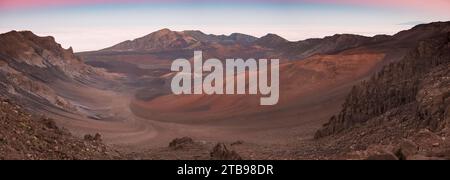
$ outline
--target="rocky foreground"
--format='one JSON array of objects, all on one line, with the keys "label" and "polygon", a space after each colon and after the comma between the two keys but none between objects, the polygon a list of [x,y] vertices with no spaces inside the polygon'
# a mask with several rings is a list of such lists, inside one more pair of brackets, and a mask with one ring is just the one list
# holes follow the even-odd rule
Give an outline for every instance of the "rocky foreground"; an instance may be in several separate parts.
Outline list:
[{"label": "rocky foreground", "polygon": [[103,144],[99,135],[86,135],[84,139],[72,136],[68,131],[57,127],[53,120],[46,118],[33,116],[27,113],[19,106],[15,105],[8,100],[0,100],[0,160],[10,159],[29,160],[45,160],[49,159],[62,160],[70,160],[74,159],[78,160],[95,159],[117,159],[121,157],[118,152]]}]

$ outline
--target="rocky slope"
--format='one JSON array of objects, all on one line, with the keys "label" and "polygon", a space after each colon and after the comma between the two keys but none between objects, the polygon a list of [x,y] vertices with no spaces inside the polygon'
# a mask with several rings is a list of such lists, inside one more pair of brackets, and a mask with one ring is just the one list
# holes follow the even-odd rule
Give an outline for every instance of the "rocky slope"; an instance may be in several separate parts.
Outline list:
[{"label": "rocky slope", "polygon": [[[0,63],[0,91],[2,97],[14,99],[21,104],[37,103],[71,111],[75,111],[74,103],[63,94],[74,88],[68,86],[81,86],[104,87],[113,82],[112,79],[117,78],[117,76],[106,72],[102,69],[94,68],[85,64],[80,58],[74,55],[72,49],[63,49],[60,45],[56,43],[53,37],[39,37],[28,31],[16,32],[18,31],[12,31],[4,34],[0,34]],[[30,107],[30,109],[37,109],[37,107]]]},{"label": "rocky slope", "polygon": [[322,145],[328,148],[337,150],[336,154],[343,153],[342,156],[349,158],[390,159],[445,159],[450,158],[449,150],[450,146],[449,138],[450,106],[450,33],[446,32],[419,43],[416,48],[412,51],[402,60],[387,66],[369,80],[363,82],[353,88],[342,107],[342,111],[337,115],[332,117],[315,135],[317,140],[327,142]]},{"label": "rocky slope", "polygon": [[3,98],[0,102],[0,160],[11,159],[30,160],[37,159],[44,160],[48,159],[65,160],[78,159],[76,160],[89,159],[117,159],[122,156],[116,151],[105,145],[101,142],[101,138],[97,135],[96,136],[86,135],[84,139],[74,137],[65,129],[58,128],[53,120],[42,117],[38,118],[27,113],[19,106]]},{"label": "rocky slope", "polygon": [[316,136],[321,137],[336,133],[367,121],[373,118],[381,115],[392,109],[415,102],[418,106],[416,114],[416,123],[428,126],[434,130],[441,129],[445,122],[445,116],[447,96],[449,95],[449,88],[445,78],[447,78],[445,72],[436,75],[443,75],[443,77],[436,76],[435,78],[442,78],[441,87],[435,87],[443,89],[427,89],[433,87],[424,86],[424,80],[426,76],[436,68],[441,66],[449,68],[450,58],[450,48],[449,43],[450,37],[447,33],[438,37],[420,43],[416,50],[407,55],[401,62],[391,64],[381,70],[378,74],[368,81],[363,82],[361,85],[354,87],[343,106],[343,109],[339,115],[331,118],[330,123],[326,124],[323,129],[318,132]]},{"label": "rocky slope", "polygon": [[[20,65],[22,69],[31,70],[35,72],[37,78],[50,81],[57,78],[61,79],[74,78],[86,78],[87,80],[89,74],[98,74],[102,73],[98,69],[94,69],[84,64],[81,59],[74,55],[72,48],[64,49],[60,45],[56,43],[54,37],[39,37],[29,31],[24,31],[20,32],[14,31],[13,31],[0,35],[0,42],[1,40],[0,49],[1,61],[4,61],[3,65],[7,65],[18,70]],[[49,71],[55,73],[56,77],[45,77],[41,71],[38,68],[42,69],[42,71]]]}]

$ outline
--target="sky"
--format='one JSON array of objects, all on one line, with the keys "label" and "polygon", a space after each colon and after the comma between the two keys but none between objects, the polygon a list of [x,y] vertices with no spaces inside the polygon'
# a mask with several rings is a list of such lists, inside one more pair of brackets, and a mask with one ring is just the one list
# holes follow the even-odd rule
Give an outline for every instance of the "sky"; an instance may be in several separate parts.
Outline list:
[{"label": "sky", "polygon": [[439,21],[450,21],[450,0],[314,0],[181,0],[18,0],[0,0],[0,33],[16,30],[30,30],[41,36],[54,36],[56,40],[66,48],[71,47],[77,52],[102,49],[126,40],[131,40],[164,28],[178,31],[187,30],[200,30],[208,34],[227,35],[238,32],[260,37],[268,33],[274,33],[292,41],[296,41],[311,38],[319,38],[336,34],[347,33],[369,36],[380,34],[394,34],[398,31],[408,29],[418,24]]}]

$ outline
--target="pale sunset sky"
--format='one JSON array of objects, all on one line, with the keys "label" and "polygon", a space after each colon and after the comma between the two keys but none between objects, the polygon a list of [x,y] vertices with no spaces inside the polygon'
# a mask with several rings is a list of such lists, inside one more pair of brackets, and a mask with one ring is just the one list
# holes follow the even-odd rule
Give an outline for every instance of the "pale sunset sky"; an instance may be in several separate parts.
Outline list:
[{"label": "pale sunset sky", "polygon": [[72,46],[75,51],[85,51],[102,49],[126,40],[134,39],[164,28],[178,31],[187,30],[200,30],[208,34],[224,34],[228,35],[235,32],[243,33],[259,37],[269,33],[274,33],[292,41],[303,40],[309,38],[319,38],[339,33],[347,33],[371,36],[378,34],[393,34],[401,30],[408,29],[417,24],[450,20],[450,0],[315,0],[214,0],[80,0],[0,0],[0,33],[16,30],[30,30],[41,36],[52,36],[66,48]]}]

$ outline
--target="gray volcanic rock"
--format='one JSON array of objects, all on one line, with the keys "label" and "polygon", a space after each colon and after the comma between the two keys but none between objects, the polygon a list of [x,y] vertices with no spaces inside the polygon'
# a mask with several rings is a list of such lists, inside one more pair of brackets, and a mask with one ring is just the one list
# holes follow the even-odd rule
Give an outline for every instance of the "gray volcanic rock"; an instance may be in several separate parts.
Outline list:
[{"label": "gray volcanic rock", "polygon": [[102,143],[100,139],[94,141],[86,140],[72,136],[67,130],[56,127],[54,121],[45,117],[39,118],[31,115],[27,113],[19,106],[6,99],[0,99],[0,160],[65,160],[104,159],[121,159],[121,154]]},{"label": "gray volcanic rock", "polygon": [[380,116],[393,109],[412,103],[418,108],[414,112],[413,119],[407,119],[403,120],[416,124],[416,128],[424,126],[436,130],[442,129],[448,120],[447,114],[448,110],[450,87],[448,76],[450,59],[450,33],[444,33],[442,35],[419,43],[417,48],[406,56],[402,61],[388,65],[375,76],[359,85],[354,87],[343,106],[342,110],[338,115],[331,118],[329,123],[325,124],[323,128],[316,133],[316,138],[332,135],[366,122],[373,118]]}]

